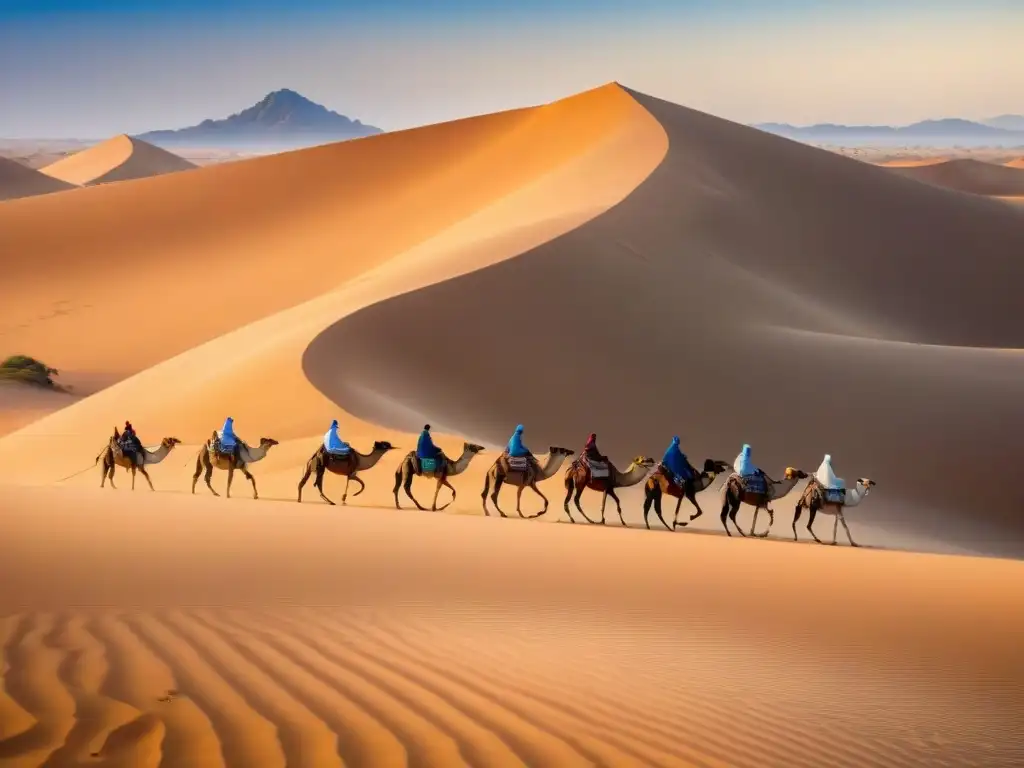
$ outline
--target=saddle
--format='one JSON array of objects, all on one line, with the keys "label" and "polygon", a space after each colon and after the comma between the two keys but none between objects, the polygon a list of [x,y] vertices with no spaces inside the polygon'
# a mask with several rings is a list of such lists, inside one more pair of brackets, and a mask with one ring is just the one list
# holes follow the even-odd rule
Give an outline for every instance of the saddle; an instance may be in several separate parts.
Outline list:
[{"label": "saddle", "polygon": [[663,463],[659,463],[658,468],[668,479],[672,484],[681,489],[685,489],[686,485],[687,479],[671,470]]},{"label": "saddle", "polygon": [[583,467],[588,469],[592,479],[604,479],[610,476],[610,465],[608,461],[594,459],[587,456],[583,455],[580,460]]},{"label": "saddle", "polygon": [[439,464],[439,460],[437,457],[429,458],[416,457],[419,464],[420,472],[428,474],[436,472]]},{"label": "saddle", "polygon": [[745,492],[753,494],[766,494],[768,490],[767,481],[765,476],[761,474],[755,474],[753,475],[747,475],[739,476],[740,482]]},{"label": "saddle", "polygon": [[532,468],[530,456],[519,457],[505,456],[505,459],[508,465],[508,470],[511,472],[527,472]]},{"label": "saddle", "polygon": [[214,435],[210,441],[209,446],[209,451],[212,455],[223,458],[232,458],[236,456],[242,444],[237,438],[233,446],[229,448],[225,448],[218,437],[215,432]]},{"label": "saddle", "polygon": [[846,490],[841,488],[837,489],[831,488],[822,488],[822,492],[826,503],[841,504],[845,504],[845,498]]}]

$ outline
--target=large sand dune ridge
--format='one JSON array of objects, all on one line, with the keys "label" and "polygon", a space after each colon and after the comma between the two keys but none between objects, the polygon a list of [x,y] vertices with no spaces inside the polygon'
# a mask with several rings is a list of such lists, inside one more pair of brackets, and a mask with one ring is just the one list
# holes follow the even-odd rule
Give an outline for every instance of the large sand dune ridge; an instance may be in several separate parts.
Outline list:
[{"label": "large sand dune ridge", "polygon": [[[879,547],[1019,554],[1021,490],[998,479],[1013,475],[1024,335],[1015,288],[1023,277],[1024,213],[1004,204],[927,185],[611,85],[541,107],[0,205],[0,252],[33,256],[2,263],[0,344],[43,358],[85,397],[38,420],[14,419],[0,443],[0,695],[0,766],[612,765],[623,766],[1018,765],[1023,751],[1019,718],[1023,700],[1020,561],[891,551]],[[706,516],[683,533],[561,525],[562,472],[540,485],[553,507],[540,521],[502,520],[480,516],[482,475],[517,422],[538,454],[552,443],[579,449],[590,430],[617,462],[660,452],[676,432],[695,463],[708,455],[730,460],[745,440],[771,475],[794,463],[809,471],[830,451],[842,476],[871,475],[879,487],[848,519],[861,550],[716,536],[719,483],[699,496]],[[451,455],[469,438],[490,448],[452,481],[459,494],[448,515],[389,510],[394,470],[425,420]],[[309,484],[296,505],[296,482],[332,417],[358,450],[384,438],[399,447],[363,476],[368,490],[345,507],[326,507]],[[236,475],[231,500],[189,491],[198,446],[229,414],[250,442],[265,434],[281,441],[253,470],[261,499]],[[150,444],[167,435],[186,441],[150,471],[156,492],[117,470],[117,490],[99,489],[94,456],[126,417]],[[794,496],[776,502],[775,537],[789,538]],[[639,488],[622,493],[626,522],[641,527]],[[418,479],[413,490],[428,506],[434,486]],[[325,489],[337,500],[344,480],[329,475]],[[23,399],[21,413],[57,406]],[[819,517],[815,530],[827,540],[832,519]],[[594,514],[600,496],[588,491],[583,504]]]},{"label": "large sand dune ridge", "polygon": [[0,156],[0,201],[11,200],[65,190],[73,189],[74,185],[50,177],[37,170],[29,168],[14,160]]},{"label": "large sand dune ridge", "polygon": [[194,169],[196,165],[172,153],[141,140],[124,135],[119,135],[66,157],[40,169],[42,173],[65,182],[81,186],[102,184],[141,178]]},{"label": "large sand dune ridge", "polygon": [[967,158],[902,165],[888,165],[893,172],[928,183],[972,194],[996,196],[1013,196],[1024,195],[1024,173],[1021,168],[1015,167],[1012,162],[1005,165],[998,165]]}]

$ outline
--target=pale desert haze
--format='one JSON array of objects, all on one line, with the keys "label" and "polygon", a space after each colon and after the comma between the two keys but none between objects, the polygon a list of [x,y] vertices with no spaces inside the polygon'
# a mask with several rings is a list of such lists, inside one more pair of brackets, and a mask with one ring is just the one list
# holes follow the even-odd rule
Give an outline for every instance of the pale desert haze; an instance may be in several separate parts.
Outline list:
[{"label": "pale desert haze", "polygon": [[[1018,766],[1024,758],[1024,572],[1016,443],[1022,430],[1024,211],[982,192],[921,177],[930,165],[895,169],[840,156],[611,83],[549,103],[229,163],[129,173],[131,163],[155,156],[133,139],[84,149],[49,174],[79,188],[0,202],[0,355],[27,353],[59,369],[63,393],[0,382],[0,766],[918,766]],[[844,516],[859,547],[818,545],[793,513],[805,481],[775,503],[768,538],[726,536],[720,521],[722,477],[697,496],[704,516],[684,528],[643,527],[643,483],[620,491],[625,528],[609,500],[606,525],[569,524],[562,508],[567,461],[537,487],[551,503],[545,515],[521,520],[511,488],[482,512],[483,480],[517,423],[543,465],[550,447],[580,452],[590,432],[620,470],[641,455],[657,460],[676,433],[693,464],[732,459],[746,441],[758,465],[778,480],[789,466],[811,475],[827,452],[849,485],[868,477],[878,485]],[[451,482],[458,495],[444,513],[395,508],[395,472],[426,422],[450,458],[471,442],[485,447]],[[332,419],[360,454],[381,440],[394,447],[361,476],[366,492],[331,507],[308,484],[297,504],[297,483]],[[251,447],[271,438],[265,457],[249,465],[260,498],[244,477],[213,470],[214,495],[192,476],[203,444],[228,415]],[[167,437],[179,442],[142,477],[115,469],[115,488],[99,487],[104,446],[127,418],[151,450]],[[412,492],[429,509],[435,483],[417,477]],[[828,545],[834,517],[821,512],[813,530]],[[339,502],[345,478],[326,475],[326,496]],[[581,504],[598,517],[601,494],[586,490]],[[543,509],[539,496],[523,492],[526,517]],[[745,504],[736,521],[749,533],[754,511]]]}]

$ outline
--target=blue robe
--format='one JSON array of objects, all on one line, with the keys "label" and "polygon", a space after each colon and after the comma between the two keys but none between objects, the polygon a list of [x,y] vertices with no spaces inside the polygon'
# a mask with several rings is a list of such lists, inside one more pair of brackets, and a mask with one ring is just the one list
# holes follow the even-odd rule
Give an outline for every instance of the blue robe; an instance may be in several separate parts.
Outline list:
[{"label": "blue robe", "polygon": [[523,444],[522,439],[523,426],[519,425],[508,442],[507,449],[509,456],[514,457],[525,457],[531,455],[529,449]]},{"label": "blue robe", "polygon": [[751,455],[751,448],[748,444],[744,444],[743,448],[734,461],[734,469],[737,474],[744,477],[759,474],[761,470],[752,462]]},{"label": "blue robe", "polygon": [[228,417],[219,433],[219,437],[221,448],[228,451],[233,450],[237,443],[237,438],[233,430],[233,419]]},{"label": "blue robe", "polygon": [[674,437],[670,445],[663,456],[662,463],[670,472],[684,481],[691,479],[692,475],[687,457],[681,450],[679,446],[680,442],[678,437]]},{"label": "blue robe", "polygon": [[323,442],[326,449],[329,453],[343,454],[350,452],[350,446],[339,438],[338,431],[338,422],[335,420],[326,434]]},{"label": "blue robe", "polygon": [[417,447],[417,457],[423,459],[437,458],[440,454],[440,450],[434,445],[432,438],[428,430],[423,430],[418,440]]}]

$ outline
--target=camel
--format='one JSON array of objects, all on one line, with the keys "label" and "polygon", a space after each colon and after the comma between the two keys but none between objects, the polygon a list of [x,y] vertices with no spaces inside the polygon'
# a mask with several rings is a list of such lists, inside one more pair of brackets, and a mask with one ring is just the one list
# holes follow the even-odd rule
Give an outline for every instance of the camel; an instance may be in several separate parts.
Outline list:
[{"label": "camel", "polygon": [[323,492],[323,480],[325,472],[347,477],[341,504],[346,505],[349,483],[354,480],[361,486],[352,497],[359,496],[365,489],[365,485],[357,473],[371,468],[377,464],[383,455],[394,448],[388,441],[375,441],[370,452],[364,455],[352,449],[345,455],[330,454],[322,443],[307,463],[304,473],[298,484],[298,500],[301,504],[303,487],[311,475],[315,472],[314,486],[318,491],[322,499],[329,504],[335,505]]},{"label": "camel", "polygon": [[860,478],[853,489],[845,489],[842,495],[842,501],[838,501],[836,496],[829,494],[819,481],[812,478],[796,505],[793,522],[794,541],[798,540],[796,525],[804,508],[809,508],[807,527],[809,532],[816,541],[823,543],[814,533],[812,527],[816,514],[831,514],[834,518],[834,525],[832,545],[836,545],[838,525],[841,521],[852,547],[859,546],[852,538],[843,513],[844,507],[853,507],[860,504],[876,483],[868,478]]},{"label": "camel", "polygon": [[539,517],[546,513],[549,502],[537,487],[536,482],[552,477],[568,457],[573,455],[574,451],[566,448],[551,446],[544,464],[540,466],[535,457],[530,457],[529,469],[512,468],[512,463],[519,463],[503,453],[489,469],[485,478],[485,484],[481,496],[485,515],[490,515],[486,502],[492,482],[494,487],[490,498],[501,517],[508,517],[500,508],[497,501],[498,493],[504,482],[517,487],[516,510],[520,517],[525,518],[520,508],[520,502],[523,489],[529,486],[544,502],[544,508],[530,519]]},{"label": "camel", "polygon": [[611,461],[605,459],[599,467],[604,470],[603,476],[594,477],[593,462],[586,462],[581,459],[574,461],[566,471],[564,481],[566,492],[564,503],[564,510],[571,523],[575,523],[569,508],[569,502],[575,489],[574,504],[587,523],[594,523],[586,514],[579,503],[584,490],[588,488],[602,493],[601,514],[600,524],[604,525],[606,502],[609,496],[615,501],[621,524],[626,526],[622,513],[620,501],[613,489],[636,485],[645,479],[649,470],[655,463],[653,459],[641,455],[634,459],[624,472],[619,472]]},{"label": "camel", "polygon": [[[703,470],[697,477],[687,480],[681,487],[661,465],[648,477],[645,487],[644,520],[646,528],[650,529],[648,518],[652,504],[658,518],[667,529],[674,530],[678,527],[684,527],[704,513],[696,499],[696,494],[702,492],[712,484],[716,478],[729,469],[730,465],[723,461],[706,459]],[[662,516],[661,501],[665,495],[677,498],[673,526],[669,527]],[[697,510],[690,517],[689,521],[678,522],[681,503],[685,497]]]},{"label": "camel", "polygon": [[279,443],[271,438],[261,437],[258,448],[253,448],[243,441],[238,440],[238,451],[232,454],[215,453],[212,447],[213,438],[205,442],[198,452],[192,484],[192,493],[194,494],[198,478],[205,472],[204,480],[213,495],[220,496],[212,487],[211,481],[213,468],[227,470],[228,474],[225,497],[230,498],[230,489],[234,472],[237,468],[252,483],[254,500],[259,497],[254,477],[247,471],[247,466],[263,459],[272,447]]},{"label": "camel", "polygon": [[172,437],[166,437],[161,440],[160,446],[152,450],[144,448],[132,454],[125,454],[121,445],[119,431],[115,428],[114,433],[105,449],[101,451],[96,458],[94,465],[103,459],[101,482],[101,489],[109,478],[112,488],[116,488],[114,481],[114,472],[116,466],[124,467],[132,473],[132,491],[135,485],[136,471],[140,471],[147,481],[151,490],[155,490],[147,472],[144,466],[157,464],[164,460],[173,448],[181,443],[179,439]]},{"label": "camel", "polygon": [[807,473],[802,470],[787,466],[783,480],[774,481],[767,474],[763,475],[768,484],[766,492],[754,492],[748,491],[742,479],[735,473],[729,476],[723,490],[723,502],[721,514],[721,521],[728,535],[732,536],[727,523],[727,516],[741,535],[746,536],[736,521],[736,516],[741,504],[745,503],[755,507],[750,536],[754,536],[758,514],[762,508],[769,513],[769,527],[759,538],[767,537],[774,520],[774,513],[769,505],[771,501],[784,497],[793,490],[797,482],[808,477]]},{"label": "camel", "polygon": [[[415,450],[408,453],[395,473],[394,494],[396,509],[400,509],[399,496],[399,489],[404,488],[405,493],[420,511],[426,511],[412,494],[412,481],[415,476],[436,479],[436,486],[431,511],[441,511],[451,505],[456,497],[456,490],[448,481],[448,477],[463,473],[474,457],[485,449],[482,446],[466,442],[458,459],[450,459],[442,453],[431,471],[423,471],[421,460],[417,459]],[[453,498],[439,509],[435,506],[441,487],[448,487],[452,492]]]}]

